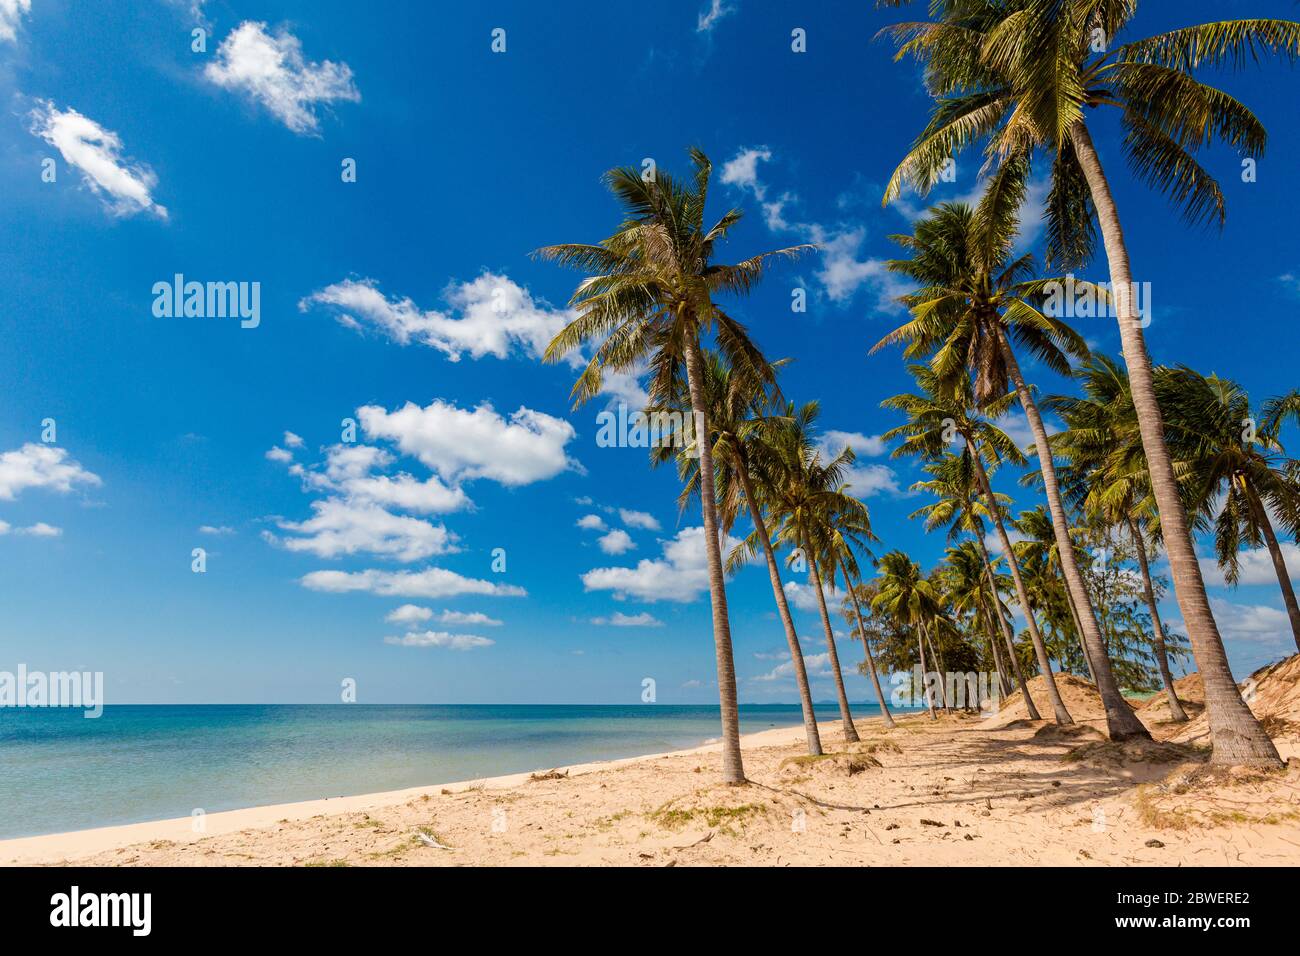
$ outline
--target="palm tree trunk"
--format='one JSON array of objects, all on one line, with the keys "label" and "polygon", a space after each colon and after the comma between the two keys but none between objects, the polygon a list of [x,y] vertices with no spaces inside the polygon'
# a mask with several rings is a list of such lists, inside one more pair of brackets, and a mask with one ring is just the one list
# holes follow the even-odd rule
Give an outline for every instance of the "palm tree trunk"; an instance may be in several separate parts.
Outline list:
[{"label": "palm tree trunk", "polygon": [[1145,538],[1134,519],[1130,514],[1127,518],[1128,528],[1134,542],[1143,583],[1145,601],[1152,619],[1153,637],[1153,647],[1163,686],[1169,702],[1172,721],[1181,722],[1189,720],[1177,696],[1171,674],[1161,621],[1149,569]]},{"label": "palm tree trunk", "polygon": [[1300,650],[1300,610],[1287,567],[1267,511],[1253,488],[1247,482],[1246,492],[1257,514],[1257,519],[1266,542],[1279,583],[1295,641]]},{"label": "palm tree trunk", "polygon": [[997,638],[997,631],[992,622],[988,608],[981,605],[979,611],[985,627],[988,628],[988,640],[991,657],[998,679],[998,688],[1003,699],[1011,694],[1011,688],[1003,662]]},{"label": "palm tree trunk", "polygon": [[1067,585],[1066,592],[1067,604],[1084,659],[1085,667],[1087,671],[1089,680],[1095,682],[1095,674],[1087,646],[1082,637],[1082,627],[1079,621],[1078,613],[1074,604]]},{"label": "palm tree trunk", "polygon": [[928,708],[929,715],[932,720],[937,720],[932,694],[926,688],[927,667],[924,647],[925,633],[924,625],[918,623],[917,636],[921,673],[921,692]]},{"label": "palm tree trunk", "polygon": [[[986,505],[999,537],[1021,607],[1024,611],[1030,635],[1049,700],[1054,710],[1056,722],[1062,725],[1070,725],[1074,722],[1057,688],[1047,653],[1010,540],[1001,517],[1000,509],[989,482],[980,452],[969,436],[964,436],[971,450],[971,456],[979,483],[986,500]],[[1026,687],[1026,700],[1029,695]]]},{"label": "palm tree trunk", "polygon": [[877,697],[883,720],[883,724],[886,729],[892,729],[896,726],[886,702],[879,680],[877,670],[862,616],[860,604],[857,594],[853,587],[846,583],[853,605],[858,626],[862,638],[871,681]]},{"label": "palm tree trunk", "polygon": [[1057,545],[1058,559],[1079,623],[1086,657],[1093,672],[1093,679],[1105,708],[1108,734],[1111,740],[1151,737],[1149,733],[1122,696],[1113,672],[1102,634],[1078,564],[1060,493],[1053,455],[1038,407],[1028,387],[1005,334],[998,328],[998,344],[1033,434],[1045,491]]},{"label": "palm tree trunk", "polygon": [[1093,199],[1110,268],[1112,293],[1117,299],[1118,322],[1131,391],[1178,602],[1204,686],[1207,720],[1210,728],[1214,763],[1282,766],[1278,751],[1244,702],[1234,681],[1219,631],[1210,608],[1185,509],[1175,477],[1165,438],[1163,417],[1156,398],[1153,371],[1142,328],[1132,302],[1132,277],[1127,249],[1116,206],[1089,131],[1081,118],[1070,126],[1070,137]]},{"label": "palm tree trunk", "polygon": [[[821,579],[816,560],[812,555],[810,547],[807,551],[810,570],[818,601],[819,609],[823,626],[842,719],[844,736],[847,743],[858,742],[860,738],[857,734],[849,707],[833,633],[830,622]],[[804,541],[808,540],[805,534]]]},{"label": "palm tree trunk", "polygon": [[720,546],[712,453],[702,389],[703,371],[698,342],[693,336],[688,336],[684,348],[689,393],[697,432],[695,436],[700,459],[700,492],[710,595],[722,729],[722,769],[724,782],[731,785],[746,783],[741,754],[735,672]]},{"label": "palm tree trunk", "polygon": [[1015,678],[1026,704],[1029,719],[1034,720],[1042,719],[1028,690],[1022,667],[1014,646],[1014,636],[1010,626],[1002,612],[1002,607],[990,556],[983,539],[982,524],[977,526],[976,539],[984,562],[986,578],[993,601],[993,607],[1006,647]]},{"label": "palm tree trunk", "polygon": [[809,755],[816,756],[823,753],[803,655],[781,580],[776,556],[761,513],[758,509],[746,463],[743,458],[740,462],[739,474],[750,515],[763,548],[778,613],[784,628],[791,657],[805,725]]},{"label": "palm tree trunk", "polygon": [[927,628],[927,641],[929,645],[932,658],[935,660],[939,677],[940,699],[943,709],[950,713],[953,709],[947,692],[947,673],[943,658],[934,643],[933,636]]}]

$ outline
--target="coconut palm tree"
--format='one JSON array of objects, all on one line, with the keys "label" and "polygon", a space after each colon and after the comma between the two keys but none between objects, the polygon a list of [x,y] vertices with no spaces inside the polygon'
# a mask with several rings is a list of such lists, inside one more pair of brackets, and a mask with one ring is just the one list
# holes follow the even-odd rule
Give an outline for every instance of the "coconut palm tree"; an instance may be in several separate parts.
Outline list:
[{"label": "coconut palm tree", "polygon": [[1165,412],[1170,449],[1188,469],[1188,484],[1196,507],[1208,517],[1214,516],[1216,554],[1228,584],[1237,584],[1241,547],[1267,545],[1297,646],[1300,650],[1300,610],[1269,511],[1285,523],[1289,536],[1300,534],[1300,484],[1274,433],[1257,429],[1247,393],[1237,383],[1214,376],[1204,376],[1185,366],[1157,370],[1157,387]]},{"label": "coconut palm tree", "polygon": [[[729,365],[755,380],[774,385],[774,374],[745,329],[713,300],[720,293],[745,294],[760,280],[773,258],[793,258],[809,247],[798,246],[760,254],[734,264],[714,263],[714,249],[742,217],[734,208],[708,227],[704,217],[712,164],[700,150],[690,150],[694,176],[682,182],[662,171],[645,179],[637,168],[619,167],[606,174],[605,182],[623,207],[625,219],[614,234],[597,244],[557,244],[536,251],[539,257],[588,272],[569,301],[577,316],[556,335],[544,352],[545,361],[557,362],[586,343],[596,343],[594,353],[572,390],[576,406],[600,394],[604,371],[627,371],[646,361],[651,372],[649,392],[652,401],[666,401],[684,368],[697,437],[710,434],[703,390],[702,338],[711,332]],[[740,746],[735,675],[713,482],[702,482],[700,495],[722,723],[723,779],[731,785],[745,782]],[[714,474],[711,441],[699,440],[700,468],[705,475]]]},{"label": "coconut palm tree", "polygon": [[[971,631],[977,634],[981,632],[985,635],[994,667],[999,679],[999,688],[1002,696],[1009,696],[1010,690],[998,643],[998,629],[993,622],[998,613],[993,604],[987,584],[987,567],[980,549],[970,540],[946,549],[943,572],[947,595],[958,615],[971,614]],[[1025,694],[1025,700],[1031,699]]]},{"label": "coconut palm tree", "polygon": [[875,656],[871,648],[869,632],[862,611],[861,601],[866,587],[859,574],[854,582],[846,586],[847,593],[842,612],[851,629],[851,633],[857,636],[863,643],[868,675],[872,683],[881,713],[883,726],[887,730],[894,729],[896,724],[886,701],[880,681]]},{"label": "coconut palm tree", "polygon": [[1154,503],[1150,496],[1149,476],[1126,373],[1119,363],[1103,355],[1095,355],[1076,371],[1084,396],[1046,396],[1042,401],[1066,423],[1066,430],[1052,437],[1053,451],[1069,460],[1067,484],[1072,487],[1073,504],[1104,526],[1124,526],[1133,541],[1143,585],[1144,598],[1152,624],[1152,647],[1173,722],[1188,719],[1175,690],[1147,552]]},{"label": "coconut palm tree", "polygon": [[1074,636],[1078,639],[1089,678],[1095,680],[1093,668],[1087,645],[1082,639],[1082,629],[1072,596],[1064,584],[1059,555],[1059,547],[1052,522],[1042,505],[1024,511],[1011,523],[1025,539],[1014,544],[1017,556],[1022,563],[1041,563],[1047,573],[1057,578],[1062,583],[1065,605],[1070,615]]},{"label": "coconut palm tree", "polygon": [[[1050,159],[1052,187],[1046,204],[1048,261],[1069,268],[1089,260],[1098,224],[1108,262],[1124,356],[1177,597],[1204,685],[1215,763],[1280,765],[1276,748],[1240,698],[1207,597],[1156,394],[1155,378],[1138,312],[1128,250],[1114,197],[1084,110],[1115,107],[1124,133],[1122,147],[1137,178],[1165,193],[1190,221],[1223,221],[1227,210],[1219,184],[1191,155],[1216,139],[1252,160],[1263,153],[1267,134],[1258,119],[1239,101],[1193,77],[1201,66],[1239,66],[1273,52],[1293,62],[1300,54],[1300,23],[1271,19],[1223,21],[1184,28],[1118,45],[1112,43],[1138,11],[1136,0],[1011,0],[995,4],[934,0],[930,22],[901,24],[889,30],[901,44],[899,56],[913,55],[925,64],[927,86],[937,100],[931,119],[887,184],[883,201],[890,202],[905,185],[927,191],[956,152],[983,138],[991,162],[1039,151]],[[883,0],[885,5],[901,6],[906,0]]]},{"label": "coconut palm tree", "polygon": [[[923,518],[926,532],[948,525],[948,540],[955,540],[962,533],[970,533],[981,557],[985,581],[991,600],[990,613],[996,621],[1010,659],[1012,672],[1026,702],[1030,719],[1041,719],[1033,700],[1028,691],[1019,656],[1014,646],[1014,635],[1011,627],[1001,610],[999,579],[985,543],[985,521],[991,515],[981,499],[969,446],[963,446],[960,453],[942,455],[922,469],[935,477],[914,483],[909,490],[930,492],[939,500],[914,511],[909,518]],[[992,499],[1001,510],[1011,503],[1009,496],[995,492]]]},{"label": "coconut palm tree", "polygon": [[922,689],[931,719],[935,719],[934,695],[925,685],[927,671],[925,649],[929,628],[942,614],[942,598],[933,585],[921,572],[920,567],[903,552],[894,550],[881,557],[878,569],[878,590],[872,601],[872,611],[885,614],[915,631],[922,678]]},{"label": "coconut palm tree", "polygon": [[[822,755],[822,748],[802,649],[787,601],[776,556],[755,489],[754,467],[750,459],[765,456],[764,440],[779,420],[769,415],[773,405],[772,388],[732,370],[717,352],[704,352],[702,386],[710,432],[720,527],[725,534],[731,531],[743,506],[748,515],[765,560],[779,617],[784,628],[801,705],[809,755]],[[675,448],[666,442],[652,451],[652,461],[659,463],[675,458],[684,485],[678,501],[682,509],[699,494],[701,477],[700,457],[693,448]],[[651,416],[659,412],[691,414],[690,396],[686,383],[678,379],[670,403],[646,409]]]},{"label": "coconut palm tree", "polygon": [[1076,558],[1045,426],[1017,357],[1017,350],[1029,354],[1051,370],[1068,375],[1071,357],[1086,359],[1089,351],[1080,336],[1061,319],[1045,315],[1036,305],[1045,287],[1065,280],[1029,280],[1035,266],[1031,254],[1012,259],[1012,243],[1018,231],[1018,209],[1025,199],[1028,161],[1023,155],[1001,164],[975,209],[961,203],[942,204],[915,225],[915,235],[894,237],[911,256],[889,262],[889,268],[910,278],[920,288],[901,299],[911,310],[911,320],[883,338],[875,348],[901,341],[908,342],[907,357],[931,356],[931,368],[941,377],[974,375],[974,401],[979,408],[999,399],[1012,387],[1032,431],[1053,531],[1059,546],[1059,566],[1087,660],[1104,704],[1110,738],[1150,737],[1122,696],[1108,659],[1106,645]]},{"label": "coconut palm tree", "polygon": [[[843,477],[856,457],[850,447],[829,461],[823,461],[816,448],[812,433],[820,406],[813,401],[797,408],[790,402],[782,422],[774,429],[763,456],[755,463],[760,482],[757,492],[772,526],[776,528],[775,543],[796,549],[794,560],[807,564],[810,588],[816,598],[836,689],[846,743],[858,741],[844,683],[826,601],[824,570],[833,584],[840,557],[835,554],[835,536],[860,547],[873,538],[866,505],[846,492]],[[734,567],[755,553],[756,533],[752,533],[731,554],[727,562]]]},{"label": "coconut palm tree", "polygon": [[[948,443],[959,437],[971,451],[970,458],[977,483],[992,521],[1013,579],[1018,600],[1025,614],[1028,629],[1056,721],[1063,725],[1073,724],[1073,720],[1058,690],[1027,588],[1020,572],[1002,516],[989,480],[985,457],[995,464],[1005,460],[1015,464],[1025,464],[1025,458],[1011,438],[989,420],[973,412],[974,400],[970,379],[965,375],[947,379],[925,365],[913,365],[908,367],[917,382],[920,391],[897,395],[883,401],[882,407],[896,409],[907,415],[908,421],[885,434],[886,440],[898,437],[905,439],[893,452],[894,457],[917,454],[932,459],[946,452]],[[1001,415],[1015,398],[1013,393],[986,403],[985,410],[995,417]]]}]

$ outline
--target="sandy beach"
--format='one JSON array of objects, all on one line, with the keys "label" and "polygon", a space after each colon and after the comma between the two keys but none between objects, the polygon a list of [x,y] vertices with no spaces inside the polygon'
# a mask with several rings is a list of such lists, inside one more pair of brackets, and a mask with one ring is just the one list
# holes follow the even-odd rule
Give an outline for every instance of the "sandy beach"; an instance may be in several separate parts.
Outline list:
[{"label": "sandy beach", "polygon": [[[230,865],[297,866],[616,865],[1300,865],[1300,728],[1279,713],[1294,711],[1296,657],[1272,678],[1262,682],[1252,706],[1277,729],[1276,741],[1290,765],[1283,771],[1215,770],[1204,764],[1204,719],[1172,725],[1159,698],[1137,708],[1156,741],[1115,745],[1103,739],[1100,705],[1090,684],[1071,677],[1057,678],[1078,724],[1067,729],[1025,719],[1023,703],[1013,696],[992,719],[966,714],[906,717],[887,733],[876,719],[858,722],[861,743],[845,746],[839,722],[822,724],[825,757],[806,758],[801,727],[773,729],[744,737],[749,786],[729,787],[717,783],[717,746],[439,786],[208,814],[198,831],[190,817],[0,842],[0,863],[7,865]],[[1198,713],[1194,675],[1182,683],[1193,715]]]}]

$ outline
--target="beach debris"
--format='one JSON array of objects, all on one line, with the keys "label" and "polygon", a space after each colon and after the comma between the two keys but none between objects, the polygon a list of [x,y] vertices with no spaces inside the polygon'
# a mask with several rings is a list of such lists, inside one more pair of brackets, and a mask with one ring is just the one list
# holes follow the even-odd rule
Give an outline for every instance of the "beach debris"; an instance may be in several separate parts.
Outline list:
[{"label": "beach debris", "polygon": [[1165,844],[1161,841],[1153,838],[1146,841],[1145,846],[1149,848],[1164,848]]},{"label": "beach debris", "polygon": [[416,834],[417,838],[424,844],[433,848],[445,850],[452,850],[453,848],[445,845],[438,841],[435,836],[424,830],[419,830]]},{"label": "beach debris", "polygon": [[925,818],[920,818],[920,824],[924,826],[939,827],[943,827],[946,825],[940,822]]},{"label": "beach debris", "polygon": [[530,774],[529,781],[534,782],[552,780],[568,779],[570,773],[567,769],[561,772],[557,769],[552,769],[546,772],[535,772]]}]

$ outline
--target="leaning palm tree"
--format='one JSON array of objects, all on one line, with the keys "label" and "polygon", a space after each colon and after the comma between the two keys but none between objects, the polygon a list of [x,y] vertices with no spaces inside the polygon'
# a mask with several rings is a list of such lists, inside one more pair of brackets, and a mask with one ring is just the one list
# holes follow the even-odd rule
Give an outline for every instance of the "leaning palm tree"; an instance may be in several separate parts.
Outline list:
[{"label": "leaning palm tree", "polygon": [[1014,390],[1032,432],[1053,532],[1059,546],[1059,568],[1087,661],[1105,707],[1109,736],[1114,740],[1150,736],[1122,696],[1111,667],[1104,638],[1071,542],[1070,531],[1044,421],[1018,361],[1017,352],[1027,353],[1053,372],[1069,374],[1071,357],[1085,359],[1090,352],[1080,336],[1064,321],[1045,315],[1037,306],[1044,288],[1064,280],[1033,279],[1034,259],[1027,254],[1012,259],[1012,244],[1018,232],[1018,210],[1025,198],[1029,162],[1022,156],[1002,163],[975,209],[961,203],[941,205],[916,224],[914,236],[895,236],[911,257],[890,262],[889,268],[910,278],[919,288],[901,299],[911,310],[911,320],[885,337],[875,348],[901,341],[907,342],[907,358],[929,356],[932,369],[942,378],[974,374],[974,402],[981,408]]},{"label": "leaning palm tree", "polygon": [[1150,495],[1149,475],[1128,384],[1128,375],[1118,363],[1104,355],[1096,355],[1076,371],[1084,396],[1048,396],[1042,401],[1066,423],[1066,429],[1052,437],[1053,451],[1068,460],[1068,480],[1076,506],[1104,526],[1123,526],[1133,541],[1143,585],[1144,598],[1152,624],[1152,646],[1173,722],[1188,720],[1175,689],[1147,551],[1153,505]]},{"label": "leaning palm tree", "polygon": [[[923,467],[933,478],[916,482],[910,487],[911,491],[925,491],[937,497],[936,501],[913,512],[909,517],[923,519],[926,532],[948,525],[948,540],[955,540],[963,532],[971,535],[981,558],[985,581],[991,601],[990,611],[1002,636],[1016,682],[1027,705],[1028,717],[1033,720],[1041,719],[1036,706],[1028,691],[1019,655],[1015,649],[1013,631],[1001,609],[999,579],[985,541],[985,521],[991,514],[981,499],[970,448],[967,444],[958,454],[946,453]],[[1007,495],[994,492],[993,503],[1001,510],[1012,502]],[[997,657],[997,644],[994,640],[994,652]]]},{"label": "leaning palm tree", "polygon": [[[965,376],[944,377],[925,365],[913,365],[908,367],[917,383],[919,392],[896,395],[882,402],[882,407],[895,409],[907,415],[908,421],[884,434],[887,440],[900,437],[905,440],[892,452],[894,457],[919,454],[931,460],[945,453],[948,443],[959,437],[970,450],[974,474],[997,533],[1004,557],[1012,574],[1017,598],[1025,614],[1027,626],[1057,724],[1072,724],[1073,720],[1058,689],[1032,604],[990,483],[985,457],[995,464],[1005,460],[1017,465],[1025,463],[1025,458],[1012,439],[993,423],[973,411],[974,399],[970,379]],[[994,417],[1002,415],[1016,396],[1012,393],[986,403],[985,410]]]},{"label": "leaning palm tree", "polygon": [[1217,558],[1229,584],[1237,584],[1242,545],[1257,547],[1265,543],[1272,561],[1297,646],[1300,650],[1300,608],[1269,511],[1285,523],[1289,536],[1300,534],[1300,484],[1274,433],[1256,429],[1248,395],[1237,383],[1214,376],[1204,376],[1184,366],[1157,370],[1157,386],[1164,408],[1171,450],[1187,469],[1193,502],[1207,517],[1217,512],[1214,522]]},{"label": "leaning palm tree", "polygon": [[[825,595],[826,583],[834,584],[835,565],[834,534],[861,545],[872,538],[866,506],[845,491],[843,476],[856,457],[850,447],[828,462],[821,459],[811,433],[820,408],[815,401],[797,408],[791,403],[766,448],[766,452],[756,463],[756,472],[760,479],[758,494],[776,532],[774,538],[778,545],[788,545],[807,566],[810,586],[818,606],[847,743],[859,741],[844,685]],[[756,533],[751,533],[732,553],[728,563],[735,566],[756,551]],[[831,577],[827,583],[823,571]]]},{"label": "leaning palm tree", "polygon": [[862,597],[866,588],[859,573],[854,575],[857,583],[851,582],[846,587],[847,594],[842,612],[853,633],[862,640],[868,676],[872,683],[881,713],[883,726],[887,730],[895,729],[896,725],[881,686],[878,669],[870,641],[870,635],[862,611]]},{"label": "leaning palm tree", "polygon": [[[753,458],[766,456],[764,441],[780,420],[770,416],[773,390],[762,382],[749,379],[729,368],[719,354],[706,351],[701,382],[710,430],[720,525],[724,532],[730,532],[744,506],[766,562],[779,617],[784,628],[802,710],[809,755],[823,754],[804,658],[781,579],[778,561],[755,488]],[[699,455],[691,448],[677,448],[665,442],[652,452],[652,461],[663,462],[675,457],[683,484],[678,505],[683,509],[700,492],[702,472]],[[678,379],[670,403],[646,409],[651,416],[659,412],[690,415],[690,395],[686,384]]]},{"label": "leaning palm tree", "polygon": [[[576,406],[600,394],[604,371],[626,371],[646,360],[651,372],[649,392],[652,401],[666,401],[684,368],[703,474],[715,473],[703,389],[702,338],[711,331],[730,366],[757,380],[773,385],[774,373],[742,325],[722,310],[713,298],[720,293],[746,294],[760,278],[774,257],[793,258],[809,246],[793,247],[757,255],[733,265],[713,263],[715,246],[742,217],[734,208],[709,227],[704,219],[712,163],[699,149],[690,150],[694,177],[683,182],[661,171],[647,181],[637,168],[619,167],[606,174],[605,181],[624,208],[625,219],[615,233],[598,244],[567,244],[544,247],[536,255],[589,273],[569,300],[577,316],[557,334],[544,351],[545,361],[557,362],[586,343],[596,343],[594,354],[572,389]],[[701,503],[722,725],[722,767],[725,783],[739,784],[745,781],[740,745],[735,675],[713,482],[701,485]]]},{"label": "leaning palm tree", "polygon": [[[994,668],[998,676],[1000,693],[1005,697],[1009,695],[1010,689],[998,642],[998,629],[994,624],[994,619],[999,616],[986,585],[986,565],[980,549],[970,540],[946,549],[943,573],[948,597],[958,615],[970,614],[973,633],[983,632],[987,641]],[[1025,700],[1031,699],[1025,694]]]},{"label": "leaning palm tree", "polygon": [[[1271,19],[1222,21],[1185,28],[1116,46],[1111,43],[1137,13],[1137,0],[1009,0],[997,3],[932,0],[930,22],[900,24],[889,30],[901,44],[899,58],[911,54],[925,63],[927,86],[937,100],[931,119],[887,184],[883,201],[892,201],[905,184],[926,192],[955,153],[983,138],[990,163],[1039,151],[1053,163],[1046,212],[1049,262],[1072,268],[1090,259],[1098,222],[1108,262],[1122,346],[1177,597],[1204,685],[1215,763],[1279,765],[1278,751],[1240,698],[1207,597],[1156,394],[1155,379],[1136,305],[1130,260],[1118,209],[1085,115],[1085,109],[1116,107],[1124,134],[1123,147],[1132,170],[1145,183],[1166,193],[1190,221],[1224,221],[1226,207],[1220,185],[1191,155],[1216,139],[1252,159],[1263,154],[1267,133],[1255,115],[1236,99],[1195,79],[1194,72],[1202,66],[1239,66],[1274,52],[1293,62],[1300,56],[1300,23]],[[907,0],[878,0],[884,6],[902,6]]]},{"label": "leaning palm tree", "polygon": [[[1035,562],[1041,564],[1047,573],[1055,577],[1064,585],[1064,580],[1061,569],[1059,546],[1050,517],[1041,506],[1023,511],[1012,523],[1024,539],[1014,545],[1018,559],[1023,563]],[[1089,674],[1089,678],[1095,681],[1093,666],[1086,642],[1082,641],[1082,632],[1077,609],[1067,587],[1064,591],[1065,603],[1069,613],[1074,634],[1079,640],[1084,662]]]},{"label": "leaning palm tree", "polygon": [[934,695],[925,685],[927,670],[925,644],[929,637],[928,630],[942,614],[942,599],[930,581],[923,575],[919,566],[904,553],[896,550],[885,554],[880,561],[878,571],[878,590],[872,601],[872,611],[889,615],[900,624],[916,631],[918,657],[921,670],[922,690],[931,718],[935,719]]}]

